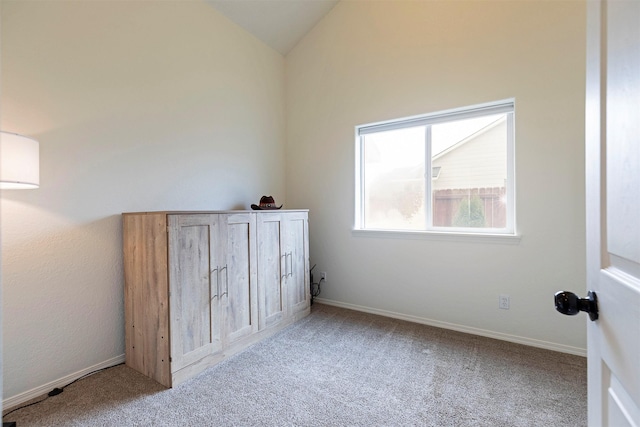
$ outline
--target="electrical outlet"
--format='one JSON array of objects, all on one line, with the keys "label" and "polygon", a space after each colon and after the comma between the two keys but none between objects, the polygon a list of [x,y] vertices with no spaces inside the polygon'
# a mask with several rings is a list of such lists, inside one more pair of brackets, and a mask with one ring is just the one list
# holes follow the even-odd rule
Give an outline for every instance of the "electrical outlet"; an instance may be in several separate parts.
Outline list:
[{"label": "electrical outlet", "polygon": [[509,295],[506,295],[503,294],[499,295],[499,308],[508,310],[510,306],[510,299]]},{"label": "electrical outlet", "polygon": [[325,282],[324,283],[328,282],[327,281],[327,273],[325,272],[320,272],[320,280]]}]

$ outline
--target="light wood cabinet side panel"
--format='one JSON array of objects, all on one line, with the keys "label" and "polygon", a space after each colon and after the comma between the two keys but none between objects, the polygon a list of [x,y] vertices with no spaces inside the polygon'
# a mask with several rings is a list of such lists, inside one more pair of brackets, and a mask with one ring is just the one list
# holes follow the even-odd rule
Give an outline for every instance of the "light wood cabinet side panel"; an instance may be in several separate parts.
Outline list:
[{"label": "light wood cabinet side panel", "polygon": [[123,219],[123,242],[125,285],[125,343],[126,365],[154,379],[167,387],[171,387],[169,323],[167,252],[167,226],[165,214],[124,214]]}]

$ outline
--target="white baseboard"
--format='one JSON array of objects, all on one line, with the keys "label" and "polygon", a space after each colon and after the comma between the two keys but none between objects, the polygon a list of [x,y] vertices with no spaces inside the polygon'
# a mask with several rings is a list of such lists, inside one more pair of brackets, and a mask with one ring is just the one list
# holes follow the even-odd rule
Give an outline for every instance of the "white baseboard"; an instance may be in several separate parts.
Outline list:
[{"label": "white baseboard", "polygon": [[55,388],[61,388],[83,376],[98,370],[120,364],[125,361],[125,355],[123,354],[86,368],[56,380],[3,400],[2,407],[5,412],[25,402],[48,393]]},{"label": "white baseboard", "polygon": [[550,342],[523,337],[492,331],[461,325],[394,312],[362,306],[321,298],[314,298],[314,302],[383,316],[427,325],[491,338],[535,347],[586,357],[587,353],[586,349]]}]

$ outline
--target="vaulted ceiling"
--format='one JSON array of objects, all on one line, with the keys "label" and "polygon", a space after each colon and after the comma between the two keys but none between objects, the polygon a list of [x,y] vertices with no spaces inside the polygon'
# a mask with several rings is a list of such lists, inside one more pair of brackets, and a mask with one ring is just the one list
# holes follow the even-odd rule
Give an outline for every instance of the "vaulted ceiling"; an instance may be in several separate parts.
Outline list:
[{"label": "vaulted ceiling", "polygon": [[210,5],[233,21],[285,56],[340,0],[204,0]]}]

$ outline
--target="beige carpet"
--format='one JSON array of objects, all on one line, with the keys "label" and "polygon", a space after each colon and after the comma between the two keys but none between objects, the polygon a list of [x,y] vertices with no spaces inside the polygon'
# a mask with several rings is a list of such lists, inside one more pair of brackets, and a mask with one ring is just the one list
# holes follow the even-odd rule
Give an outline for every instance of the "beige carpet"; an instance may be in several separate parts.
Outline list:
[{"label": "beige carpet", "polygon": [[310,316],[174,389],[168,389],[122,365],[96,374],[70,385],[60,395],[51,397],[41,403],[13,413],[3,421],[18,421],[18,427],[35,426],[539,426],[586,426],[586,358],[578,357],[323,305],[315,304]]}]

